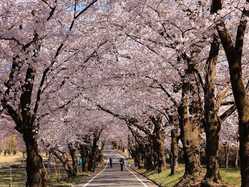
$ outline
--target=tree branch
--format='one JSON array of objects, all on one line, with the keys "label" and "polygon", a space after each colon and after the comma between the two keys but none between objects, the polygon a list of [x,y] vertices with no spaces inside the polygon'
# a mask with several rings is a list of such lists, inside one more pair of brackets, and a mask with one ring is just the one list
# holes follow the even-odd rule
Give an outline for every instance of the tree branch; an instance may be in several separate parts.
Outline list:
[{"label": "tree branch", "polygon": [[137,124],[138,122],[138,120],[136,118],[128,116],[121,115],[114,112],[98,104],[95,106],[99,107],[97,108],[107,113],[112,115],[112,116],[121,120],[125,122],[126,122],[127,126],[130,127],[128,126],[133,126],[140,130],[146,134],[150,134],[150,130],[145,128],[146,127],[141,126]]}]

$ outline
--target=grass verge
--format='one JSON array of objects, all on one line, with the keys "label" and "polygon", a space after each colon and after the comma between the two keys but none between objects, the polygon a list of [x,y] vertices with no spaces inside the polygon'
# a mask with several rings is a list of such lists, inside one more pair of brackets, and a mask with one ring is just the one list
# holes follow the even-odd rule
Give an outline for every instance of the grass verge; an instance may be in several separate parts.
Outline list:
[{"label": "grass verge", "polygon": [[[171,170],[167,169],[160,173],[157,173],[157,171],[147,171],[144,169],[137,169],[136,171],[142,174],[148,178],[149,179],[159,184],[163,187],[172,187],[180,180],[184,173],[184,166],[180,165],[177,170],[175,174],[176,175],[170,176],[170,171]],[[239,169],[225,169],[221,168],[220,171],[222,178],[225,184],[232,187],[239,187],[241,182]],[[205,172],[205,168],[203,168],[203,176]]]},{"label": "grass verge", "polygon": [[[60,167],[60,169],[58,166],[57,170],[51,169],[48,172],[48,186],[51,187],[70,187],[75,184],[77,184],[86,183],[92,175],[94,175],[104,168],[101,166],[95,170],[97,171],[95,172],[79,172],[77,176],[71,178],[67,178],[64,169]],[[25,168],[24,167],[16,168],[5,167],[0,169],[0,187],[23,187],[25,186],[26,176]]]}]

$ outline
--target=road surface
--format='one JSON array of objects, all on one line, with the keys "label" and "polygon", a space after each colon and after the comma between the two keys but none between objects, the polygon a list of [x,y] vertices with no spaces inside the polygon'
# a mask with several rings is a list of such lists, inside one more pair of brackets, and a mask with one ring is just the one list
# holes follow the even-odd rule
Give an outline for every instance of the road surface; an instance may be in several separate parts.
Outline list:
[{"label": "road surface", "polygon": [[110,158],[110,156],[113,160],[113,167],[111,168],[108,166],[97,174],[88,180],[88,182],[84,184],[77,185],[74,187],[155,187],[157,186],[142,176],[129,169],[126,167],[124,167],[124,171],[120,171],[119,159],[123,156],[115,152],[110,149],[108,149],[104,151],[104,155],[106,158]]}]

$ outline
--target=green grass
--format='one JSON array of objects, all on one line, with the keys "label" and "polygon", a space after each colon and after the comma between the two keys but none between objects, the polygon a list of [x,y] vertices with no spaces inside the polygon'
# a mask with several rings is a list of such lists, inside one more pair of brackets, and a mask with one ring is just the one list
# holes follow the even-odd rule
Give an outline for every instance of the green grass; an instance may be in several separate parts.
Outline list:
[{"label": "green grass", "polygon": [[[25,186],[25,180],[24,182],[25,177],[25,173],[24,170],[20,169],[12,169],[12,171],[11,172],[9,168],[4,169],[2,167],[0,170],[0,187],[5,187],[10,186],[11,183],[13,187],[21,187]],[[12,174],[12,178],[11,176]]]},{"label": "green grass", "polygon": [[[64,169],[60,166],[55,167],[51,167],[48,171],[47,169],[48,177],[48,186],[51,187],[70,187],[75,184],[79,184],[84,183],[88,180],[90,179],[88,178],[94,174],[95,173],[89,172],[79,172],[77,176],[68,179]],[[2,168],[0,168],[0,187],[6,187],[10,186],[15,187],[23,187],[25,186],[26,176],[26,172],[24,167],[10,169],[7,165],[6,167]],[[99,172],[105,166],[100,164],[99,167],[96,168],[96,172]],[[16,165],[19,166],[21,165]]]},{"label": "green grass", "polygon": [[[24,167],[21,167],[21,162],[19,161],[23,161],[23,157],[22,153],[19,152],[15,155],[9,155],[5,156],[1,154],[0,155],[0,187],[6,187],[10,186],[15,187],[21,187],[25,186],[26,176],[26,172]],[[78,173],[78,176],[68,179],[64,169],[62,168],[61,164],[56,163],[56,167],[51,167],[48,171],[47,169],[48,177],[48,186],[51,187],[70,187],[74,184],[76,184],[85,183],[93,173],[91,172],[84,172]],[[102,162],[96,169],[96,173],[104,167],[104,165]],[[45,161],[46,159],[45,154],[43,154],[43,157]],[[12,169],[10,171],[10,166],[12,166]],[[16,166],[15,169],[13,166]]]},{"label": "green grass", "polygon": [[224,180],[225,183],[232,185],[237,187],[237,186],[239,187],[241,182],[240,173],[239,169],[235,169],[231,168],[229,169],[221,169],[221,173],[220,171],[223,180]]},{"label": "green grass", "polygon": [[57,177],[59,176],[54,175],[50,176],[49,179],[49,186],[54,187],[70,187],[74,184],[78,184],[85,183],[87,178],[92,174],[88,172],[84,172],[86,173],[80,173],[75,177],[69,179],[61,180]]},{"label": "green grass", "polygon": [[[68,179],[67,180],[66,175],[62,168],[60,171],[60,173],[56,172],[53,170],[50,171],[48,175],[48,186],[53,187],[70,187],[74,184],[76,184],[85,183],[86,181],[92,173],[89,172],[79,173],[79,175],[75,177]],[[25,185],[25,179],[26,177],[25,168],[13,168],[11,172],[9,168],[1,168],[0,171],[0,187],[7,187],[12,185],[12,187],[24,187]],[[10,175],[12,171],[12,177],[11,179]]]},{"label": "green grass", "polygon": [[134,164],[134,160],[132,159],[128,159],[127,161],[128,165],[133,165]]},{"label": "green grass", "polygon": [[182,176],[184,171],[182,167],[180,168],[178,168],[178,169],[175,174],[176,175],[170,176],[169,177],[170,171],[169,169],[162,171],[164,172],[159,173],[156,171],[146,171],[143,169],[138,170],[139,173],[143,173],[145,175],[150,179],[154,181],[162,186],[173,187],[179,180]]},{"label": "green grass", "polygon": [[[146,171],[143,169],[136,170],[140,173],[142,173],[150,179],[154,181],[164,187],[172,187],[180,180],[184,173],[184,168],[181,164],[181,166],[179,166],[174,176],[169,176],[170,172],[169,168],[160,173],[157,173],[157,171]],[[239,187],[240,185],[240,173],[238,169],[221,169],[221,175],[224,182],[226,184],[229,186],[234,187]],[[203,172],[201,173],[205,173],[205,169],[203,167]]]}]

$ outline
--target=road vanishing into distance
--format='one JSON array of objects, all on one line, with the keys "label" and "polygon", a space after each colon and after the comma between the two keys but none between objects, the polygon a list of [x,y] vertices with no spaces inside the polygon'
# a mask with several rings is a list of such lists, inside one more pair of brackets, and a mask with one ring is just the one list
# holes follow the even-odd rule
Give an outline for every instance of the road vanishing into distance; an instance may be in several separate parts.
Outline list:
[{"label": "road vanishing into distance", "polygon": [[88,182],[84,184],[76,185],[73,187],[154,187],[158,186],[154,184],[142,176],[133,171],[125,166],[123,171],[122,172],[120,168],[119,159],[124,156],[117,153],[110,148],[108,150],[108,148],[104,150],[104,155],[107,159],[111,157],[113,161],[113,166],[111,169],[108,164],[104,169],[88,180]]}]

